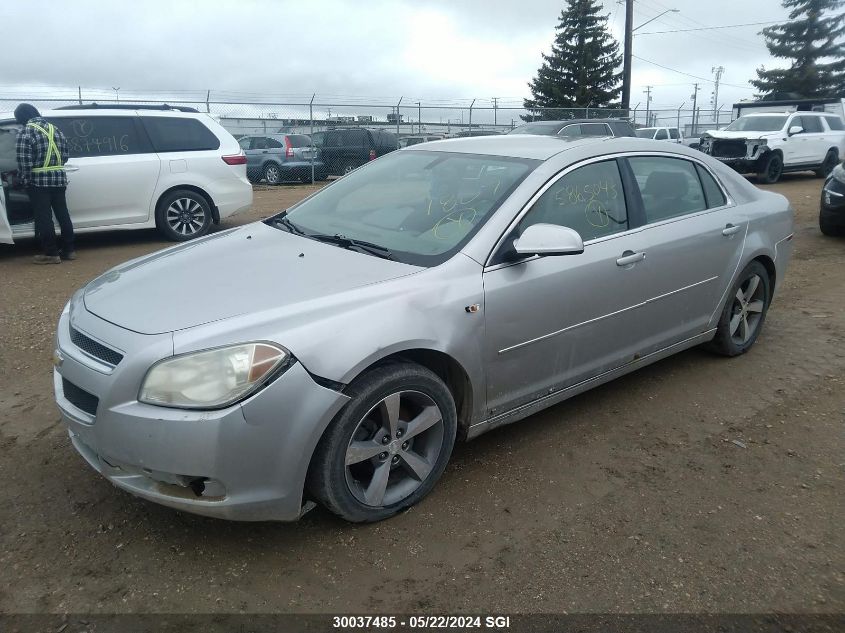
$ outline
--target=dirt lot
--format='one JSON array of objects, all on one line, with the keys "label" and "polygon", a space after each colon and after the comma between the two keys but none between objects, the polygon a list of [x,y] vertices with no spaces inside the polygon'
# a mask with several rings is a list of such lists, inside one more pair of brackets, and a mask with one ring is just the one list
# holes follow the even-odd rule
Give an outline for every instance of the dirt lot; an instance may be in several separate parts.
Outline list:
[{"label": "dirt lot", "polygon": [[[33,243],[0,249],[0,612],[437,612],[716,611],[842,612],[845,607],[845,513],[843,503],[845,464],[845,241],[822,237],[815,223],[821,180],[794,175],[772,188],[788,196],[798,211],[794,261],[757,345],[748,355],[727,361],[693,349],[458,448],[442,481],[420,506],[377,526],[351,526],[317,508],[297,524],[236,524],[182,514],[135,499],[102,479],[72,450],[51,396],[52,333],[60,310],[74,289],[115,264],[168,245],[152,232],[80,237],[78,261],[50,267],[31,266]],[[224,226],[264,217],[307,194],[311,187],[287,186],[257,191],[254,210]]]}]

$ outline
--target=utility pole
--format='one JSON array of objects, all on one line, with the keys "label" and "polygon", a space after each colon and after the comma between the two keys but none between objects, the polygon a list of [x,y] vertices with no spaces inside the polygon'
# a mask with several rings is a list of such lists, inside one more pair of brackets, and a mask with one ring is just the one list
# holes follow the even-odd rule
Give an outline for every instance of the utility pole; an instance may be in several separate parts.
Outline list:
[{"label": "utility pole", "polygon": [[120,87],[112,87],[112,90],[114,90],[116,95],[116,101],[119,102],[119,93]]},{"label": "utility pole", "polygon": [[630,107],[631,78],[632,62],[633,17],[634,0],[625,0],[626,7],[623,64],[623,77],[621,103],[622,109],[626,111],[626,116],[629,116],[628,111]]},{"label": "utility pole", "polygon": [[418,101],[418,129],[419,127],[418,133],[422,134],[422,128],[421,107],[421,103],[422,102]]},{"label": "utility pole", "polygon": [[498,97],[492,97],[494,116],[494,129],[497,124],[497,113],[498,101]]},{"label": "utility pole", "polygon": [[692,122],[692,131],[693,135],[698,133],[696,121],[697,105],[697,94],[699,90],[699,84],[695,82],[694,87],[694,93],[690,96],[693,102],[692,111],[693,109]]},{"label": "utility pole", "polygon": [[713,95],[712,106],[713,104],[714,119],[716,118],[716,114],[718,107],[719,86],[721,77],[725,70],[724,66],[719,66],[711,68],[711,72],[715,74],[714,88]]},{"label": "utility pole", "polygon": [[651,93],[653,86],[648,85],[650,86],[646,86],[646,90],[644,92],[646,95],[646,126],[651,126],[650,113],[650,103],[652,100]]}]

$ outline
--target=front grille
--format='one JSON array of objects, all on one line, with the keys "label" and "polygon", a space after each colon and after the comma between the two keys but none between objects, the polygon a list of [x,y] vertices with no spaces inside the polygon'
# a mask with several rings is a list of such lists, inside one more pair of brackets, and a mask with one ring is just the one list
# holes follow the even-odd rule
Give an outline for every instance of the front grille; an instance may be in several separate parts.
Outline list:
[{"label": "front grille", "polygon": [[747,151],[747,147],[745,142],[740,140],[714,140],[712,146],[712,156],[723,158],[745,158]]},{"label": "front grille", "polygon": [[92,394],[84,390],[63,378],[62,385],[64,397],[75,406],[90,415],[95,416],[98,405],[98,398]]},{"label": "front grille", "polygon": [[70,325],[70,337],[73,344],[92,356],[110,365],[115,366],[124,358],[122,354],[98,342],[83,334]]}]

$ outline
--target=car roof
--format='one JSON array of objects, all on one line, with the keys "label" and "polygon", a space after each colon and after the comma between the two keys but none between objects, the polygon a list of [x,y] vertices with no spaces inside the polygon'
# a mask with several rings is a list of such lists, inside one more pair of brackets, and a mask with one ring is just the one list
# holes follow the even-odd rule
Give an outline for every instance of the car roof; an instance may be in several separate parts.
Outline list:
[{"label": "car roof", "polygon": [[595,146],[595,156],[623,152],[645,152],[654,151],[674,153],[684,156],[701,156],[696,150],[690,150],[684,145],[633,137],[566,137],[520,134],[509,134],[496,136],[478,137],[468,137],[433,141],[404,148],[398,151],[437,151],[540,160],[545,161],[562,152]]}]

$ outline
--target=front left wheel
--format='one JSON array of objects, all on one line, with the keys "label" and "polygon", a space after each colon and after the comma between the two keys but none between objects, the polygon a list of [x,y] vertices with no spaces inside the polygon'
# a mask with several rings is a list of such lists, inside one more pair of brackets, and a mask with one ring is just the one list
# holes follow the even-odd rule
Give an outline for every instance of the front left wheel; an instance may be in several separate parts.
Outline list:
[{"label": "front left wheel", "polygon": [[316,450],[308,473],[308,490],[313,497],[332,512],[351,522],[371,522],[388,518],[420,501],[433,487],[441,475],[450,457],[457,433],[457,418],[454,399],[448,388],[436,374],[421,366],[409,363],[390,363],[365,373],[344,391],[353,398],[327,429]]}]

